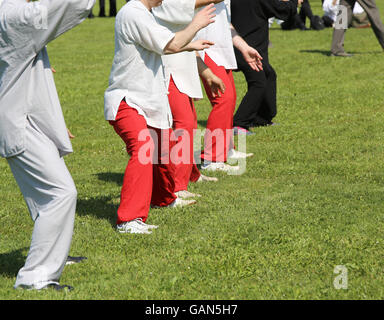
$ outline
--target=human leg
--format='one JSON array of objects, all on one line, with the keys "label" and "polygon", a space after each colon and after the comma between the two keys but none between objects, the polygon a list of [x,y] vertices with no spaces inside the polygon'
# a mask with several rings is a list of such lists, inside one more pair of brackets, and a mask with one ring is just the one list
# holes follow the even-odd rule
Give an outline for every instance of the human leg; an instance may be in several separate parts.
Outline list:
[{"label": "human leg", "polygon": [[25,264],[18,272],[15,287],[30,287],[36,289],[41,289],[49,285],[58,285],[60,277],[63,271],[71,245],[76,207],[77,192],[72,178],[54,143],[37,128],[32,121],[28,121],[26,129],[26,151],[19,155],[7,159],[11,169],[28,207],[34,226],[30,248]]}]

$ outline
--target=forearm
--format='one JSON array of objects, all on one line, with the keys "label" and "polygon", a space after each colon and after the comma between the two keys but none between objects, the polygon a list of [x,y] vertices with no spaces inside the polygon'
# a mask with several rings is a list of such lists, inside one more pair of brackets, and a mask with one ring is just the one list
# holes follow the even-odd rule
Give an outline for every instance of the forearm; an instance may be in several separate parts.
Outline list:
[{"label": "forearm", "polygon": [[201,58],[198,52],[196,52],[196,57],[198,69],[199,75],[203,77],[203,78],[207,78],[212,72],[204,62]]},{"label": "forearm", "polygon": [[216,4],[224,1],[222,0],[196,0],[195,3],[195,7],[196,9],[208,5],[212,3]]},{"label": "forearm", "polygon": [[191,41],[192,41],[196,34],[200,29],[199,27],[192,23],[189,25],[184,29],[176,33],[175,36],[166,47],[164,51],[164,54],[172,54],[184,51],[190,51],[194,49],[188,47]]},{"label": "forearm", "polygon": [[235,29],[232,24],[230,25],[233,44],[240,52],[244,51],[245,49],[249,47],[249,46],[243,38],[239,35]]}]

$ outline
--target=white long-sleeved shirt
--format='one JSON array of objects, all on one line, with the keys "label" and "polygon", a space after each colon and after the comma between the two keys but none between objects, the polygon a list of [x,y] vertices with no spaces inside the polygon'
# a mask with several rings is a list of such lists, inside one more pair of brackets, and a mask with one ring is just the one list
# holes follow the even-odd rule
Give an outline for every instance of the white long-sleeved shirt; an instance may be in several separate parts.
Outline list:
[{"label": "white long-sleeved shirt", "polygon": [[[180,53],[167,55],[163,55],[162,59],[165,70],[167,88],[172,75],[175,84],[179,91],[187,95],[191,98],[203,98],[195,52],[182,52]],[[194,16],[196,1],[194,0],[164,0],[161,6],[152,9],[158,23],[166,27],[175,33],[185,28],[192,20]]]},{"label": "white long-sleeved shirt", "polygon": [[120,10],[116,17],[115,30],[115,54],[109,80],[109,85],[104,96],[104,114],[106,120],[115,120],[121,101],[125,98],[127,104],[145,118],[148,126],[161,129],[167,129],[172,127],[173,119],[167,95],[168,91],[166,86],[163,66],[161,57],[167,44],[175,37],[174,33],[157,23],[154,16],[143,4],[140,0],[131,0]]},{"label": "white long-sleeved shirt", "polygon": [[5,157],[15,156],[26,150],[25,137],[27,118],[31,119],[45,135],[53,141],[57,147],[61,156],[73,151],[68,135],[53,77],[46,48],[47,44],[59,36],[82,22],[88,15],[96,0],[42,0],[28,3],[24,0],[3,0],[0,4],[0,156]]}]

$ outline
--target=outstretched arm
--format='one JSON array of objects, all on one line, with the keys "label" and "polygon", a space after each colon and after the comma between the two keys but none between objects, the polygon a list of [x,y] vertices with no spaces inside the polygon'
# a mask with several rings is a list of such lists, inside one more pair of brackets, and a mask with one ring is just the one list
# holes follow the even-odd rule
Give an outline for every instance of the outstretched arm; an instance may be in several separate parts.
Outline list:
[{"label": "outstretched arm", "polygon": [[196,14],[191,23],[184,29],[176,33],[174,38],[168,43],[164,50],[164,54],[171,54],[180,52],[185,51],[198,51],[203,50],[210,47],[213,43],[209,41],[205,40],[199,40],[191,42],[199,30],[203,29],[210,24],[214,22],[214,17],[216,16],[214,13],[216,9],[212,3],[211,5],[207,6]]}]

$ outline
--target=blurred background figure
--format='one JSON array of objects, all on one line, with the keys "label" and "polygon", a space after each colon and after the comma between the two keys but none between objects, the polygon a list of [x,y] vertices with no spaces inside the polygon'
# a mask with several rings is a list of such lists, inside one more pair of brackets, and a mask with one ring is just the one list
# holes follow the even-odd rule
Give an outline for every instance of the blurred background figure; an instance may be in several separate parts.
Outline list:
[{"label": "blurred background figure", "polygon": [[[321,30],[325,28],[322,19],[318,16],[313,14],[310,4],[308,0],[304,0],[301,5],[299,12],[292,16],[287,20],[280,24],[283,30],[295,30],[293,29],[308,30],[312,29],[315,30]],[[310,28],[306,27],[307,18],[310,22]]]},{"label": "blurred background figure", "polygon": [[[353,9],[356,3],[359,3],[366,13],[370,24],[381,47],[384,49],[384,26],[381,20],[380,15],[379,9],[377,7],[375,0],[340,0],[339,5],[347,9],[348,21],[348,26],[351,25],[353,18]],[[352,55],[344,51],[344,44],[345,34],[347,29],[339,27],[335,25],[333,33],[332,43],[331,48],[331,56],[344,57],[351,57]],[[338,2],[334,1],[333,6]]]},{"label": "blurred background figure", "polygon": [[[117,13],[116,2],[116,0],[109,0],[109,16],[111,17],[115,17]],[[99,12],[99,17],[106,17],[105,10],[105,0],[99,0],[100,11]],[[126,1],[128,2],[130,0]]]}]

